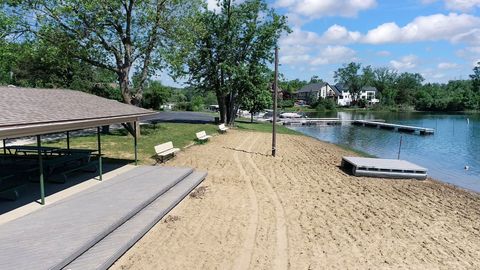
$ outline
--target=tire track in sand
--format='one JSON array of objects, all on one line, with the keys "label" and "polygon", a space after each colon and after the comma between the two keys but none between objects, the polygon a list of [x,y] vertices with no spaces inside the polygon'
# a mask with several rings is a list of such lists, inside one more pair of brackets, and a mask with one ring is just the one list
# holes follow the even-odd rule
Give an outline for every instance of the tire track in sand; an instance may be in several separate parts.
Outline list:
[{"label": "tire track in sand", "polygon": [[[234,261],[231,269],[236,270],[249,269],[255,245],[255,241],[257,236],[257,230],[259,217],[258,200],[255,190],[254,191],[252,180],[248,178],[246,171],[241,162],[238,156],[238,151],[234,151],[233,155],[235,163],[239,170],[241,177],[245,180],[248,197],[250,202],[252,206],[252,211],[250,214],[250,218],[248,226],[245,240],[242,245],[240,253]],[[251,139],[248,136],[245,136],[245,140],[236,147],[240,149]],[[251,149],[254,143],[248,147]]]},{"label": "tire track in sand", "polygon": [[[252,157],[252,154],[248,154],[248,161],[255,171],[257,175],[262,181],[266,188],[265,190],[273,203],[275,209],[276,225],[276,245],[275,256],[272,269],[281,270],[290,268],[289,267],[288,238],[287,233],[287,222],[285,216],[285,211],[279,199],[278,195],[275,190],[274,190],[270,181],[258,167],[255,163]],[[247,151],[251,152],[253,147],[257,143],[259,136],[258,133]]]}]

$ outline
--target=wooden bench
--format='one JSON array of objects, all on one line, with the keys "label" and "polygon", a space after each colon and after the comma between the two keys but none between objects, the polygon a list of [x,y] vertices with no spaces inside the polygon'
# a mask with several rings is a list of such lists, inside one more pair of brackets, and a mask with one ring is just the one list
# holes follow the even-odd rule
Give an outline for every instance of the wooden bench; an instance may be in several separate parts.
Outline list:
[{"label": "wooden bench", "polygon": [[197,140],[201,141],[204,142],[202,141],[207,141],[210,137],[211,139],[211,136],[206,134],[206,132],[204,131],[199,131],[201,132],[197,132],[196,135]]},{"label": "wooden bench", "polygon": [[159,158],[163,164],[164,160],[164,158],[171,155],[174,156],[176,152],[180,151],[180,149],[179,148],[175,148],[173,147],[173,143],[170,141],[156,146],[155,145],[155,148],[157,162]]},{"label": "wooden bench", "polygon": [[220,133],[224,133],[228,131],[226,130],[230,129],[224,125],[226,124],[220,124],[218,127],[218,129]]}]

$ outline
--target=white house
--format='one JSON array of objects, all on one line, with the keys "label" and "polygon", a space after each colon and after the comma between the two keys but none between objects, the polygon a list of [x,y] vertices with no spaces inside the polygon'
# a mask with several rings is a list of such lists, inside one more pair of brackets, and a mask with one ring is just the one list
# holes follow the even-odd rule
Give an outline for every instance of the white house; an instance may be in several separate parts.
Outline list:
[{"label": "white house", "polygon": [[368,86],[366,86],[362,88],[360,94],[360,98],[363,99],[367,100],[370,104],[374,104],[379,103],[379,99],[376,98],[378,90],[374,87]]},{"label": "white house", "polygon": [[[334,99],[337,105],[342,106],[350,106],[354,98],[348,88],[341,84],[331,85],[327,83],[315,83],[304,86],[296,92],[295,97],[298,100],[303,100],[307,102],[312,102],[318,100],[320,97],[326,99]],[[374,87],[367,86],[362,88],[359,94],[359,98],[367,100],[371,104],[375,104],[379,102],[376,98],[377,94],[377,89]]]},{"label": "white house", "polygon": [[346,88],[339,84],[338,84],[331,87],[334,92],[335,92],[336,96],[336,101],[337,105],[342,106],[350,106],[352,101],[352,96],[350,92]]}]

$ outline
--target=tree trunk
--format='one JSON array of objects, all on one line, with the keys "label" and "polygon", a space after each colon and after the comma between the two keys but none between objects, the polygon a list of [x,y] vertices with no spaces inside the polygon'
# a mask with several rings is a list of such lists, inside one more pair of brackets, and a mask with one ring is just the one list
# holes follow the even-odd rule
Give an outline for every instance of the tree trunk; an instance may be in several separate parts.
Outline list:
[{"label": "tree trunk", "polygon": [[252,112],[250,112],[251,116],[251,123],[253,123],[253,121],[254,115],[253,117],[254,113]]},{"label": "tree trunk", "polygon": [[217,93],[217,99],[219,107],[220,119],[220,123],[227,123],[227,110],[225,101],[225,97],[222,95]]},{"label": "tree trunk", "polygon": [[124,68],[117,73],[121,92],[124,103],[128,104],[132,104],[132,97],[129,88],[129,77],[128,79],[129,70],[128,68]]}]

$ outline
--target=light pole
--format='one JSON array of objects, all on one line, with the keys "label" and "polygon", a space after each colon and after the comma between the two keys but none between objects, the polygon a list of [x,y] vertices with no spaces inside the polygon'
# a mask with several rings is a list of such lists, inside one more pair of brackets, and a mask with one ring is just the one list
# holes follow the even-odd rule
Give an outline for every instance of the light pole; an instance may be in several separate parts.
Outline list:
[{"label": "light pole", "polygon": [[272,138],[272,156],[275,157],[276,155],[276,120],[277,106],[278,86],[278,48],[276,45],[275,50],[275,64],[274,81],[273,88],[274,92],[273,109],[273,119]]}]

